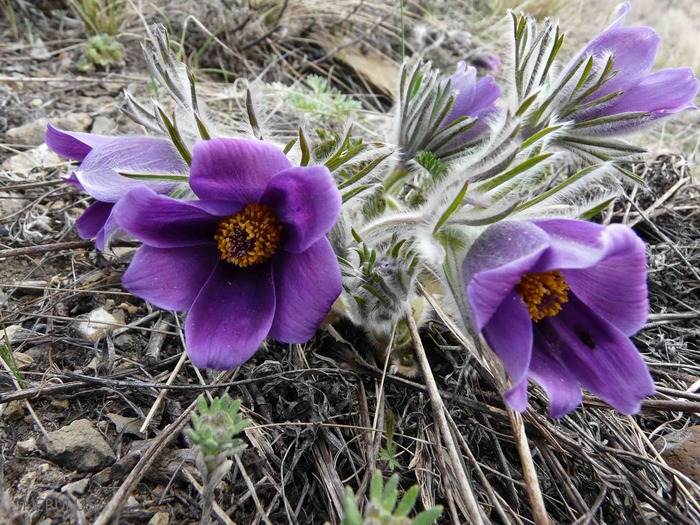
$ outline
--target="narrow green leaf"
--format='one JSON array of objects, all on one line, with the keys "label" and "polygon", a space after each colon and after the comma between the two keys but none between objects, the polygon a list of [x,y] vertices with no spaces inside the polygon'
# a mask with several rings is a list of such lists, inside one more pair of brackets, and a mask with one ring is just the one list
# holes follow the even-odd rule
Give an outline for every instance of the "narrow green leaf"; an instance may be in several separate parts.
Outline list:
[{"label": "narrow green leaf", "polygon": [[167,130],[173,144],[187,164],[191,166],[192,158],[191,153],[190,153],[180,135],[176,125],[174,114],[172,122],[170,120],[160,106],[155,105],[158,112],[163,123]]},{"label": "narrow green leaf", "polygon": [[454,212],[461,206],[462,201],[468,190],[469,182],[467,181],[462,187],[458,194],[447,209],[443,213],[439,219],[433,231],[433,235],[436,235],[440,229]]},{"label": "narrow green leaf", "polygon": [[184,183],[188,182],[189,178],[187,175],[165,174],[144,174],[124,172],[118,171],[118,174],[127,178],[134,179],[150,181],[150,180],[157,181],[167,181],[180,183]]},{"label": "narrow green leaf", "polygon": [[508,171],[485,182],[478,187],[478,191],[489,191],[506,182],[521,173],[545,161],[553,155],[553,153],[546,153],[529,158],[520,164]]},{"label": "narrow green leaf", "polygon": [[381,503],[382,507],[388,512],[392,512],[396,503],[398,496],[398,484],[399,478],[397,474],[393,474],[387,482],[384,489],[382,496]]},{"label": "narrow green leaf", "polygon": [[555,125],[541,130],[530,137],[522,143],[521,148],[523,150],[547,135],[562,128],[564,125]]},{"label": "narrow green leaf", "polygon": [[378,502],[382,502],[383,484],[382,473],[378,470],[375,474],[371,481],[370,490],[370,501]]},{"label": "narrow green leaf", "polygon": [[393,513],[394,517],[403,517],[408,516],[416,502],[419,492],[418,486],[413,484],[406,492],[403,496]]},{"label": "narrow green leaf", "polygon": [[285,155],[288,154],[296,143],[298,139],[296,137],[292,139],[286,144],[284,149],[283,152]]},{"label": "narrow green leaf", "polygon": [[441,515],[443,511],[443,507],[439,505],[433,508],[425,510],[415,517],[412,521],[412,525],[430,525],[436,521]]},{"label": "narrow green leaf", "polygon": [[246,109],[248,120],[254,135],[258,140],[263,140],[263,136],[255,113],[253,104],[252,95],[250,89],[246,89]]},{"label": "narrow green leaf", "polygon": [[343,189],[359,181],[367,175],[372,171],[382,162],[394,152],[390,152],[383,155],[378,156],[369,163],[364,167],[358,171],[355,175],[345,180],[339,185],[339,189]]},{"label": "narrow green leaf", "polygon": [[300,162],[300,166],[307,166],[310,160],[311,156],[310,149],[305,136],[302,129],[300,127],[298,132],[299,140],[299,145],[301,152],[302,156]]},{"label": "narrow green leaf", "polygon": [[521,211],[541,202],[551,196],[590,173],[600,166],[588,166],[549,190],[541,194],[535,198],[520,205],[516,208],[516,212]]},{"label": "narrow green leaf", "polygon": [[583,220],[589,220],[597,215],[607,208],[608,206],[616,200],[616,197],[613,197],[594,207],[581,214],[579,218]]}]

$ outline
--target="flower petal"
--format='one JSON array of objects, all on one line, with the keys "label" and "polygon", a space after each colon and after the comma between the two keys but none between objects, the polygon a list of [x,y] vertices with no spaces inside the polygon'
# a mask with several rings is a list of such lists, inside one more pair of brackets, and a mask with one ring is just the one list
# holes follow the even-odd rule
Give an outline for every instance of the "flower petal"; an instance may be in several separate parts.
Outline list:
[{"label": "flower petal", "polygon": [[328,168],[324,166],[313,166],[309,167],[294,167],[279,173],[271,179],[260,202],[272,206],[283,225],[283,249],[295,253],[303,252],[320,239],[331,229],[337,220],[342,203],[342,199]]},{"label": "flower petal", "polygon": [[463,263],[463,272],[467,285],[466,294],[472,310],[474,327],[479,333],[486,326],[501,304],[510,294],[523,275],[531,271],[550,244],[549,238],[543,230],[529,222],[501,221],[487,228],[476,240],[469,251]]},{"label": "flower petal", "polygon": [[534,331],[534,346],[528,375],[538,383],[545,391],[549,399],[549,408],[548,413],[550,417],[556,418],[564,416],[580,405],[582,401],[582,394],[578,379],[563,364],[553,357],[555,351],[549,349],[552,343],[549,339],[542,337],[536,325]]},{"label": "flower petal", "polygon": [[473,107],[477,109],[486,108],[493,105],[500,95],[500,88],[491,76],[485,76],[476,83],[475,94],[473,102]]},{"label": "flower petal", "polygon": [[555,269],[563,270],[566,280],[574,294],[588,306],[627,335],[632,335],[641,329],[648,317],[648,306],[646,276],[646,258],[644,242],[629,228],[621,225],[604,226],[588,222],[563,219],[532,221],[550,236],[551,246],[538,262],[533,271],[544,272]]},{"label": "flower petal", "polygon": [[113,239],[123,233],[119,227],[114,214],[113,208],[112,211],[105,222],[104,226],[100,229],[95,237],[95,246],[98,250],[103,251],[109,248]]},{"label": "flower petal", "polygon": [[628,112],[636,112],[640,111],[652,113],[653,118],[659,118],[676,113],[683,110],[695,108],[693,101],[699,90],[699,83],[690,67],[665,69],[652,73],[636,85],[629,89],[609,107],[605,108],[604,113],[610,115]]},{"label": "flower petal", "polygon": [[200,140],[195,144],[191,168],[190,187],[202,199],[227,200],[243,204],[258,203],[270,179],[276,174],[291,167],[289,160],[279,148],[268,142],[254,140],[224,139]]},{"label": "flower petal", "polygon": [[221,370],[231,369],[244,363],[254,354],[268,334],[275,315],[275,289],[272,277],[272,269],[270,264],[241,268],[221,261],[205,284],[190,310],[185,325],[185,332],[188,354],[193,364],[199,368],[211,368]]},{"label": "flower petal", "polygon": [[168,248],[155,248],[143,245],[137,251],[131,263],[122,277],[122,283],[129,292],[150,302],[156,306],[170,310],[189,310],[219,260],[219,252],[209,246],[199,246]]},{"label": "flower petal", "polygon": [[53,127],[49,122],[45,135],[45,144],[55,153],[66,158],[77,161],[83,161],[93,148],[116,142],[124,138],[112,137],[79,132],[73,132],[60,130]]},{"label": "flower petal", "polygon": [[76,222],[78,234],[82,239],[94,239],[105,225],[113,210],[115,204],[98,201],[96,201],[87,208]]},{"label": "flower petal", "polygon": [[551,245],[550,249],[546,252],[532,271],[537,272],[544,272],[555,269],[561,269],[588,268],[600,262],[604,257],[606,252],[608,237],[606,233],[606,226],[586,221],[567,219],[546,219],[531,221],[534,225],[542,229],[550,239]]},{"label": "flower petal", "polygon": [[497,310],[483,330],[483,334],[489,346],[504,364],[513,385],[518,385],[523,381],[527,381],[527,373],[530,362],[533,342],[532,327],[533,323],[528,311],[522,299],[514,290],[503,300]]},{"label": "flower petal", "polygon": [[173,190],[178,184],[164,181],[145,181],[121,176],[118,172],[138,174],[177,174],[184,175],[188,173],[188,167],[169,140],[146,137],[124,137],[101,145],[93,149],[85,158],[76,172],[77,177],[84,190],[95,199],[107,202],[116,202],[132,188],[139,186],[148,186],[158,193],[166,193]]},{"label": "flower petal", "polygon": [[297,254],[286,252],[279,253],[273,261],[273,271],[276,295],[276,311],[274,321],[270,330],[270,337],[286,343],[303,343],[311,338],[341,292],[342,288],[342,278],[336,256],[328,240],[324,237],[303,252]]},{"label": "flower petal", "polygon": [[593,267],[577,270],[566,270],[565,277],[573,293],[592,310],[627,336],[631,336],[642,328],[648,319],[648,298],[646,256],[644,243],[632,230],[621,225],[611,225],[605,229],[605,247],[604,258]]},{"label": "flower petal", "polygon": [[649,74],[654,62],[660,43],[660,36],[652,28],[644,26],[618,26],[604,31],[585,48],[578,57],[592,55],[597,62],[608,53],[613,53],[613,70],[619,72],[594,93],[588,100],[593,100],[619,90],[624,91],[636,85]]},{"label": "flower petal", "polygon": [[[569,301],[558,315],[541,320],[538,324],[539,335],[549,342],[546,351],[552,353],[551,357],[562,363],[577,379],[586,388],[622,413],[627,414],[636,413],[640,408],[642,399],[654,394],[654,383],[643,358],[627,336],[577,299],[576,296],[570,295]],[[541,350],[546,349],[538,345]]]},{"label": "flower petal", "polygon": [[115,205],[115,216],[120,227],[132,236],[153,247],[164,248],[191,246],[205,244],[215,244],[214,237],[219,219],[198,206],[198,201],[182,201],[159,195],[144,185],[133,189]]}]

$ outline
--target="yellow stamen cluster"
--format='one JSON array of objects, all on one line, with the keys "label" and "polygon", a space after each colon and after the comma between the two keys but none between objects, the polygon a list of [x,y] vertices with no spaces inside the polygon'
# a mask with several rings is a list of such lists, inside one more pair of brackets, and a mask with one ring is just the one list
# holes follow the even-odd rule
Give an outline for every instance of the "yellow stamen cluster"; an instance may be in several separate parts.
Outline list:
[{"label": "yellow stamen cluster", "polygon": [[522,297],[529,312],[531,318],[536,322],[548,316],[554,316],[562,310],[562,304],[568,302],[568,294],[569,286],[566,282],[562,272],[558,270],[553,270],[543,273],[528,273],[523,276],[515,288],[516,292]]},{"label": "yellow stamen cluster", "polygon": [[270,206],[259,204],[249,204],[243,210],[220,221],[214,238],[221,253],[221,258],[240,267],[245,267],[262,263],[266,261],[276,253],[280,243],[280,235],[282,227],[273,210]]}]

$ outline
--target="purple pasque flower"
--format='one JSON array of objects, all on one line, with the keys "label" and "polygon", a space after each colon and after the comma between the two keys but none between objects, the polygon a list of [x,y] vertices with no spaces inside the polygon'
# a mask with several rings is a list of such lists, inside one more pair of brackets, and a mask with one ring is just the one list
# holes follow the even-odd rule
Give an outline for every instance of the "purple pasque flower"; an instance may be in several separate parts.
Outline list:
[{"label": "purple pasque flower", "polygon": [[456,93],[453,105],[449,113],[441,125],[445,127],[461,117],[478,118],[478,123],[458,138],[461,143],[470,142],[488,130],[488,118],[496,114],[499,110],[496,106],[496,101],[500,95],[500,89],[491,76],[487,76],[477,81],[477,70],[473,67],[468,67],[463,60],[458,65],[457,70],[447,79],[443,80],[443,89],[449,80],[450,90]]},{"label": "purple pasque flower", "polygon": [[582,397],[580,384],[624,414],[637,413],[644,398],[654,393],[654,384],[643,359],[629,338],[643,327],[648,315],[645,246],[631,229],[621,225],[608,226],[568,219],[544,219],[529,221],[502,221],[487,228],[473,244],[463,263],[467,297],[472,316],[471,323],[503,362],[513,385],[505,395],[506,403],[515,410],[524,411],[527,405],[527,378],[534,379],[545,389],[550,401],[549,414],[553,417],[563,416],[580,404]]},{"label": "purple pasque flower", "polygon": [[120,227],[143,242],[123,277],[124,288],[161,308],[189,311],[185,325],[185,334],[190,360],[199,368],[229,369],[248,361],[267,336],[286,343],[302,343],[309,340],[341,292],[341,273],[335,254],[325,235],[334,225],[340,212],[341,197],[326,166],[293,167],[282,151],[272,144],[260,141],[231,139],[216,139],[196,142],[193,152],[189,185],[200,200],[182,201],[159,195],[148,187],[135,187],[116,204],[115,213]]},{"label": "purple pasque flower", "polygon": [[614,75],[586,99],[587,103],[618,92],[620,96],[609,101],[575,113],[571,116],[575,121],[579,122],[631,112],[642,112],[650,114],[642,122],[620,121],[606,124],[603,130],[596,129],[596,133],[609,132],[632,131],[641,124],[680,112],[687,109],[697,109],[693,102],[700,85],[691,68],[686,67],[664,69],[650,73],[661,41],[660,37],[652,28],[644,26],[622,26],[623,22],[631,8],[628,1],[620,6],[617,19],[581,51],[571,64],[577,63],[583,57],[592,56],[595,63],[601,66],[608,55],[612,55]]},{"label": "purple pasque flower", "polygon": [[164,139],[148,137],[111,137],[78,132],[71,132],[59,130],[48,124],[45,139],[47,146],[58,155],[80,162],[79,168],[64,180],[89,194],[96,201],[87,208],[76,222],[79,236],[84,239],[94,239],[97,249],[104,250],[119,230],[113,214],[113,206],[130,188],[145,185],[160,193],[169,193],[178,185],[171,182],[138,180],[120,176],[118,171],[139,174],[187,174],[189,168],[170,141]]}]

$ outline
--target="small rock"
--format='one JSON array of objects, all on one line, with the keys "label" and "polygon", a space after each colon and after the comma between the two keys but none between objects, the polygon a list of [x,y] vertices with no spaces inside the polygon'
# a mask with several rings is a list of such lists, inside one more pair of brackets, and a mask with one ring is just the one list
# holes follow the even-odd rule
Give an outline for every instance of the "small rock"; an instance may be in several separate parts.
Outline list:
[{"label": "small rock", "polygon": [[48,434],[49,438],[41,437],[39,441],[39,445],[51,460],[65,468],[82,472],[96,472],[112,464],[116,459],[114,453],[109,445],[88,419],[75,420],[69,425]]},{"label": "small rock", "polygon": [[61,163],[61,159],[44,144],[32,149],[7,158],[2,164],[2,170],[17,174],[26,174],[34,169],[41,168],[45,168],[55,166]]},{"label": "small rock", "polygon": [[35,37],[31,48],[29,52],[30,57],[36,60],[48,60],[51,56],[51,55],[42,39],[39,37]]},{"label": "small rock", "polygon": [[113,330],[116,326],[123,325],[113,315],[101,308],[97,308],[89,313],[76,323],[75,327],[76,331],[80,337],[93,341],[98,341],[105,338],[110,330]]},{"label": "small rock", "polygon": [[7,421],[17,421],[21,420],[25,417],[26,413],[26,407],[23,401],[19,400],[15,400],[8,403],[2,413],[2,417]]},{"label": "small rock", "polygon": [[17,452],[21,455],[28,455],[37,450],[37,444],[35,438],[32,437],[26,440],[17,442],[16,447]]},{"label": "small rock", "polygon": [[38,145],[43,144],[48,122],[50,122],[56,128],[68,131],[78,131],[83,132],[88,131],[93,121],[92,117],[86,113],[80,112],[64,117],[54,118],[50,119],[46,118],[41,118],[15,128],[11,129],[6,132],[7,141],[12,143],[30,145]]},{"label": "small rock", "polygon": [[117,126],[116,122],[112,119],[101,115],[96,117],[94,121],[91,129],[91,133],[101,135],[113,135]]},{"label": "small rock", "polygon": [[106,468],[97,473],[92,476],[92,481],[100,485],[106,485],[110,483],[112,478],[112,471],[111,467],[106,467]]},{"label": "small rock", "polygon": [[71,493],[77,495],[83,495],[85,492],[89,484],[89,478],[84,478],[79,480],[65,485],[61,488],[61,492],[66,493]]},{"label": "small rock", "polygon": [[39,98],[33,98],[29,103],[29,104],[31,107],[38,108],[42,106],[43,104],[43,100]]},{"label": "small rock", "polygon": [[40,335],[36,332],[24,328],[20,325],[11,325],[0,330],[0,344],[6,344],[8,341],[11,346]]},{"label": "small rock", "polygon": [[700,483],[700,425],[698,425],[670,433],[663,438],[656,441],[655,445],[657,449],[663,449],[662,456],[668,465],[684,474],[697,483]]},{"label": "small rock", "polygon": [[123,433],[134,435],[142,438],[145,437],[145,433],[140,432],[140,428],[142,423],[141,418],[135,417],[127,417],[114,413],[108,413],[107,416],[115,426],[117,433]]},{"label": "small rock", "polygon": [[70,401],[67,399],[52,399],[50,403],[52,407],[55,407],[63,410],[67,410],[70,406]]},{"label": "small rock", "polygon": [[14,359],[18,370],[21,371],[30,369],[34,362],[33,358],[25,353],[21,352],[13,352]]},{"label": "small rock", "polygon": [[168,512],[156,512],[149,521],[147,525],[169,525],[170,521],[170,516]]}]

